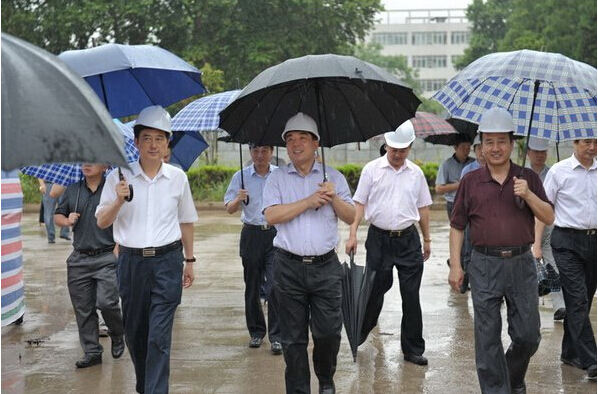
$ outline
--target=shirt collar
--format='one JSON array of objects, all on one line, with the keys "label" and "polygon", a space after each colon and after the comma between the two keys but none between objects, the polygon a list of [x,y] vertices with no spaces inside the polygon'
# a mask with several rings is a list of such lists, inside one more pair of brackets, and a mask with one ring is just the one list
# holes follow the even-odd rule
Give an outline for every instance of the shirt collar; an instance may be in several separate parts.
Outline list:
[{"label": "shirt collar", "polygon": [[[504,182],[506,183],[515,176],[519,176],[521,172],[521,167],[513,163],[512,160],[508,160],[510,165],[509,170],[506,181]],[[488,182],[492,181],[496,182],[492,177],[489,170],[487,164],[480,168],[482,168],[482,182]]]},{"label": "shirt collar", "polygon": [[[315,161],[310,172],[311,173],[315,173],[322,172],[322,163]],[[287,172],[289,173],[293,173],[293,172],[298,174],[298,172],[294,166],[294,165],[291,161],[287,166]]]},{"label": "shirt collar", "polygon": [[[257,176],[261,176],[256,172],[254,164],[252,163],[249,167],[249,172],[250,176],[257,175]],[[273,171],[277,167],[271,164],[270,163],[268,173],[265,175],[267,175]]]},{"label": "shirt collar", "polygon": [[[572,157],[571,164],[571,169],[574,169],[579,166],[585,169],[585,168],[578,160],[575,156],[575,154],[572,154],[571,159]],[[597,167],[597,161],[595,157],[592,164],[589,169],[590,170],[595,170]]]},{"label": "shirt collar", "polygon": [[[169,179],[172,177],[173,173],[175,167],[170,165],[166,163],[162,163],[159,170],[154,179],[158,179],[159,177],[163,176]],[[135,162],[129,163],[129,167],[134,177],[141,176],[145,178],[149,179],[142,169],[139,160]]]},{"label": "shirt collar", "polygon": [[396,172],[400,172],[409,169],[409,164],[408,166],[409,160],[405,158],[404,164],[397,170],[392,166],[390,164],[387,157],[387,153],[385,155],[379,158],[378,166],[380,169],[384,168],[388,168]]}]

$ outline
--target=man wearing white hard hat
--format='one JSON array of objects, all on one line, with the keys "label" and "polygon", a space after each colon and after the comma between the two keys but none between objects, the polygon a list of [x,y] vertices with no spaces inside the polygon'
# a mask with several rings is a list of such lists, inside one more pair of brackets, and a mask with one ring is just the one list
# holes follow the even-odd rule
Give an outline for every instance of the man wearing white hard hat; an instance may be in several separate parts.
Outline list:
[{"label": "man wearing white hard hat", "polygon": [[[123,178],[119,179],[118,171],[113,171],[107,178],[96,213],[98,226],[104,228],[113,224],[114,239],[119,245],[118,267],[119,291],[122,302],[126,343],[134,365],[136,376],[136,391],[140,393],[164,393],[168,391],[171,338],[175,312],[181,300],[182,289],[190,287],[193,282],[193,223],[198,219],[186,174],[180,169],[162,162],[172,133],[170,115],[160,106],[150,106],[141,111],[134,125],[135,142],[140,154],[138,162],[129,164],[130,169],[122,169]],[[133,195],[128,184],[132,185]]]},{"label": "man wearing white hard hat", "polygon": [[572,156],[553,165],[547,173],[544,184],[548,198],[555,204],[555,220],[551,238],[551,245],[556,263],[558,267],[566,309],[561,354],[561,361],[566,364],[586,370],[588,379],[596,380],[597,372],[597,352],[596,339],[592,328],[590,312],[597,287],[597,164],[596,159],[597,141],[595,137],[575,140],[573,144],[574,152]]},{"label": "man wearing white hard hat", "polygon": [[324,172],[323,164],[316,161],[315,156],[320,139],[316,123],[311,117],[300,112],[288,119],[281,137],[285,142],[291,163],[274,170],[267,179],[263,192],[263,210],[267,223],[276,227],[277,233],[273,241],[275,252],[273,270],[275,298],[279,306],[279,320],[284,358],[286,363],[285,380],[287,393],[310,393],[310,370],[308,358],[308,326],[312,334],[313,344],[313,367],[319,381],[319,392],[327,394],[335,393],[334,376],[341,337],[342,322],[341,299],[341,267],[335,249],[339,241],[338,228],[338,218],[348,224],[352,223],[355,212],[347,181],[341,173],[330,167],[326,166],[327,180],[323,182]]},{"label": "man wearing white hard hat", "polygon": [[[483,393],[526,393],[525,377],[530,360],[540,344],[540,324],[536,267],[530,246],[534,241],[534,217],[549,225],[554,221],[554,212],[547,198],[538,175],[530,169],[523,169],[509,160],[514,144],[513,137],[514,123],[509,112],[501,108],[491,108],[481,116],[479,130],[486,166],[465,175],[460,184],[453,209],[449,239],[450,253],[450,271],[448,280],[453,290],[458,291],[464,276],[460,261],[465,227],[470,226],[470,240],[473,246],[468,269],[474,313],[476,364],[480,386]],[[504,300],[506,304],[511,344],[505,353],[501,339],[502,328],[501,307]],[[518,204],[516,197],[521,198],[525,205]]]},{"label": "man wearing white hard hat", "polygon": [[[431,244],[429,224],[429,207],[432,203],[430,192],[423,171],[407,158],[416,135],[409,119],[394,131],[385,133],[386,147],[386,154],[366,164],[362,170],[356,192],[353,198],[356,208],[355,218],[350,228],[350,234],[346,244],[346,253],[357,252],[357,231],[361,221],[364,217],[370,224],[365,245],[367,266],[376,272],[371,294],[367,304],[359,343],[364,342],[370,331],[375,327],[382,308],[385,294],[393,285],[393,267],[397,269],[403,308],[401,327],[401,344],[404,360],[419,365],[427,365],[428,361],[423,355],[425,348],[421,307],[419,293],[425,262],[431,254]],[[418,222],[422,234],[423,246],[416,226]]]},{"label": "man wearing white hard hat", "polygon": [[[543,259],[544,264],[549,265],[558,273],[558,269],[555,262],[550,244],[553,225],[547,226],[536,219],[535,236],[535,240],[532,246],[532,253],[536,259]],[[529,157],[528,168],[530,168],[539,175],[543,182],[549,169],[546,163],[549,147],[548,141],[530,135],[528,142],[527,156]],[[553,317],[555,321],[562,321],[565,316],[566,310],[562,291],[551,290],[551,298],[553,306]]]}]

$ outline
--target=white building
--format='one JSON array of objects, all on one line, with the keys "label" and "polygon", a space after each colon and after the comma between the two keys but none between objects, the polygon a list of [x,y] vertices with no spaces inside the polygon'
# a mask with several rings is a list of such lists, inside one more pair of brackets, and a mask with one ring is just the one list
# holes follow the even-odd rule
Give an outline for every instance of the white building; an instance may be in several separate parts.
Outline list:
[{"label": "white building", "polygon": [[465,17],[465,9],[429,9],[425,10],[414,9],[410,10],[385,10],[366,39],[367,43],[372,41],[382,45],[382,54],[387,55],[402,55],[407,57],[408,65],[419,72],[420,87],[424,96],[428,98],[443,86],[452,77],[457,73],[454,64],[468,46],[471,24]]}]

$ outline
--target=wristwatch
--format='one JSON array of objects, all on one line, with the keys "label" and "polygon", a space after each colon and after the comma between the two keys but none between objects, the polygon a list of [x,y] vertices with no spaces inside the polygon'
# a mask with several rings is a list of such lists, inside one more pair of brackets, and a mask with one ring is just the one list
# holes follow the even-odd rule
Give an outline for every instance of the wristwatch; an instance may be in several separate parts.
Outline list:
[{"label": "wristwatch", "polygon": [[192,258],[185,258],[185,262],[190,263],[192,263],[196,262],[196,257],[194,254]]}]

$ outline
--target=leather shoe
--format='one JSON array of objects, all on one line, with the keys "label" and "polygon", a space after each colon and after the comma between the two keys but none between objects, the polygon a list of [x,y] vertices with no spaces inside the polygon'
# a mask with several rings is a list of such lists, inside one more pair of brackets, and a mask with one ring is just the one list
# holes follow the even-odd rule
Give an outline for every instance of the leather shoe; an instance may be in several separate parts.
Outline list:
[{"label": "leather shoe", "polygon": [[122,335],[118,337],[112,337],[111,340],[111,349],[112,357],[116,359],[120,358],[122,355],[124,351],[125,347],[125,343]]},{"label": "leather shoe", "polygon": [[428,365],[428,359],[421,355],[408,354],[404,354],[404,360],[415,364],[423,366]]},{"label": "leather shoe", "polygon": [[335,388],[334,384],[323,384],[325,385],[320,385],[319,390],[319,394],[335,394]]},{"label": "leather shoe", "polygon": [[587,368],[587,376],[588,380],[591,380],[596,381],[597,379],[597,366],[595,365],[593,365]]},{"label": "leather shoe", "polygon": [[89,355],[91,354],[86,354],[83,359],[76,362],[76,367],[79,368],[87,368],[102,363],[102,356],[101,354]]},{"label": "leather shoe", "polygon": [[559,308],[558,310],[554,312],[554,316],[553,317],[554,321],[559,321],[564,320],[566,313],[566,309],[564,308]]},{"label": "leather shoe", "polygon": [[262,344],[262,338],[256,337],[252,337],[248,345],[251,348],[260,348]]},{"label": "leather shoe", "polygon": [[525,384],[521,385],[523,386],[513,387],[511,393],[514,394],[525,394],[527,393],[526,389],[526,385]]},{"label": "leather shoe", "polygon": [[575,367],[580,369],[584,369],[583,368],[579,359],[578,358],[568,359],[563,356],[561,356],[561,360],[564,364]]},{"label": "leather shoe", "polygon": [[282,353],[282,347],[281,343],[277,341],[273,341],[271,344],[271,353],[274,355],[281,355]]}]

